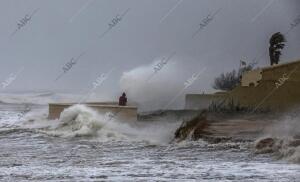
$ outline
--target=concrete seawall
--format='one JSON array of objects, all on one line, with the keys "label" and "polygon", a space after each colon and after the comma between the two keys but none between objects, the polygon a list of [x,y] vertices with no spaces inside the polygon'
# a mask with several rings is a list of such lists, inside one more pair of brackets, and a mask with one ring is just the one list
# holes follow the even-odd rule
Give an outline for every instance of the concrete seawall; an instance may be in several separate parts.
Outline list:
[{"label": "concrete seawall", "polygon": [[208,109],[210,105],[212,102],[222,100],[226,98],[226,93],[218,93],[214,94],[187,94],[185,98],[185,109],[190,110],[199,110]]},{"label": "concrete seawall", "polygon": [[[97,111],[101,114],[105,114],[109,112],[116,115],[116,119],[117,118],[124,120],[136,121],[137,119],[137,107],[131,106],[119,106],[115,104],[117,103],[111,102],[95,102],[91,103],[87,103],[83,104]],[[50,103],[49,106],[49,112],[48,119],[58,119],[63,111],[65,109],[75,104],[76,103]]]}]

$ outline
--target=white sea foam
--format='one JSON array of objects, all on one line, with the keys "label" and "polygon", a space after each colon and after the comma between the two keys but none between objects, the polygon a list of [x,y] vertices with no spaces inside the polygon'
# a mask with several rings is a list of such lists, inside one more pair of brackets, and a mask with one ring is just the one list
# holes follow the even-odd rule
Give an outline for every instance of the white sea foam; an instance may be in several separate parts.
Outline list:
[{"label": "white sea foam", "polygon": [[146,122],[132,121],[128,122],[128,121],[119,120],[118,117],[109,117],[109,115],[113,115],[114,113],[101,114],[91,108],[84,105],[75,105],[64,110],[61,114],[60,118],[55,120],[47,120],[45,114],[39,115],[35,113],[31,113],[23,120],[27,120],[23,123],[23,127],[34,129],[37,129],[41,132],[51,135],[61,137],[92,137],[97,140],[101,141],[116,140],[145,141],[154,144],[161,144],[170,142],[173,139],[175,131],[180,124],[180,121],[176,122],[172,121],[172,122],[165,121],[158,123],[159,121]]},{"label": "white sea foam", "polygon": [[279,119],[275,124],[270,127],[266,129],[265,134],[255,142],[256,150],[257,153],[274,153],[278,157],[286,160],[292,162],[300,163],[300,125],[299,114],[298,110],[293,110],[285,115],[284,117]]}]

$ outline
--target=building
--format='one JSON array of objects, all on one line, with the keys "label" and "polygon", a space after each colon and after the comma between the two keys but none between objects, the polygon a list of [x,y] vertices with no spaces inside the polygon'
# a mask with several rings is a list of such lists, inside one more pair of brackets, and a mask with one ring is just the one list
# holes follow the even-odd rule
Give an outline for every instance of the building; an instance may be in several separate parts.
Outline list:
[{"label": "building", "polygon": [[244,73],[241,80],[241,84],[232,90],[233,91],[211,94],[187,94],[186,97],[185,109],[207,109],[212,103],[219,102],[234,102],[239,104],[240,106],[252,108],[255,110],[263,109],[278,110],[285,110],[291,108],[296,107],[300,105],[300,59],[298,61],[276,65],[264,68],[260,68]]}]

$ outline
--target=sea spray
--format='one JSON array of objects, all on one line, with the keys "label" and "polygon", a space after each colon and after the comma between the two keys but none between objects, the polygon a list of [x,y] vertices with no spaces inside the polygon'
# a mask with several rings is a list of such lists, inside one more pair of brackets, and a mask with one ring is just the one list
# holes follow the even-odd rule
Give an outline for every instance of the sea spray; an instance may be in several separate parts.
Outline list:
[{"label": "sea spray", "polygon": [[300,163],[300,139],[291,138],[283,137],[285,138],[281,138],[265,137],[267,138],[262,138],[258,139],[255,143],[255,153],[258,154],[262,154],[269,153],[274,154],[274,156],[278,159],[282,159],[286,160],[290,162]]},{"label": "sea spray", "polygon": [[[202,75],[197,78],[197,82],[193,83],[193,87],[191,87],[186,90],[179,95],[178,98],[174,98],[180,91],[186,87],[186,81],[191,78],[191,75],[197,74],[203,69],[203,65],[197,60],[192,59],[188,58],[179,58],[177,55],[168,60],[168,54],[164,57],[155,58],[152,63],[140,66],[124,72],[121,77],[120,82],[121,90],[125,91],[129,99],[139,104],[139,111],[147,111],[156,110],[164,108],[168,106],[166,109],[177,109],[183,107],[184,100],[184,96],[186,92],[199,92],[199,88],[205,83],[203,78],[207,75]],[[176,99],[171,105],[167,105],[172,99]],[[200,87],[195,86],[197,85]]]},{"label": "sea spray", "polygon": [[[48,106],[42,106],[42,108],[35,108],[23,115],[16,115],[16,119],[12,119],[8,118],[10,124],[15,120],[21,128],[27,129],[49,135],[53,136],[66,138],[81,137],[89,137],[89,139],[97,140],[102,142],[109,141],[118,141],[122,140],[131,141],[142,141],[156,145],[167,144],[174,140],[174,134],[176,130],[180,125],[183,117],[184,119],[188,113],[181,114],[179,118],[178,114],[172,115],[173,114],[168,115],[158,116],[150,120],[126,121],[121,120],[117,117],[112,118],[108,116],[115,114],[109,112],[102,114],[91,108],[84,105],[75,105],[68,108],[63,111],[59,119],[51,120],[48,119]],[[149,116],[153,116],[150,112]],[[194,114],[189,112],[188,114]]]},{"label": "sea spray", "polygon": [[[69,137],[82,137],[87,136],[91,137],[93,136],[95,137],[101,135],[101,136],[105,135],[108,137],[114,137],[118,138],[121,134],[110,129],[109,125],[114,121],[109,119],[106,115],[99,114],[98,112],[84,105],[75,105],[66,109],[62,112],[60,117],[58,120],[59,123],[55,129],[48,132],[48,133],[56,136]],[[102,132],[97,132],[100,131]]]},{"label": "sea spray", "polygon": [[110,141],[143,141],[152,144],[166,144],[173,140],[175,130],[180,125],[180,121],[170,120],[145,122],[139,121],[130,122],[121,120],[116,117],[111,118],[109,112],[105,114],[98,113],[97,111],[84,105],[74,105],[64,110],[61,114],[60,118],[55,120],[45,120],[38,116],[34,119],[31,118],[31,121],[27,121],[25,127],[38,129],[38,131],[52,136],[67,138],[80,137],[88,137],[91,139],[103,142]]},{"label": "sea spray", "polygon": [[299,114],[298,109],[285,114],[284,118],[281,118],[273,125],[265,129],[264,135],[255,141],[255,153],[259,154],[264,153],[270,153],[274,154],[277,158],[286,160],[290,162],[300,163],[300,125]]}]

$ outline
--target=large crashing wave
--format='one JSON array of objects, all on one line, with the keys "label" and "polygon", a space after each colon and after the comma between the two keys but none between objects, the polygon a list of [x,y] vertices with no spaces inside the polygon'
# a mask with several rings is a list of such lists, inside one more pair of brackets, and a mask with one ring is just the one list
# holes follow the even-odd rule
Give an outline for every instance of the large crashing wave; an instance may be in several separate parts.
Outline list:
[{"label": "large crashing wave", "polygon": [[39,119],[33,122],[28,122],[29,126],[25,126],[38,129],[39,131],[49,135],[60,137],[92,137],[102,142],[114,140],[115,141],[125,140],[136,141],[142,141],[149,142],[153,144],[160,144],[167,143],[173,139],[174,133],[180,122],[156,121],[151,122],[125,121],[120,120],[116,117],[114,117],[114,113],[109,112],[105,114],[101,114],[91,108],[84,105],[74,105],[64,110],[61,114],[60,118],[56,120],[45,120]]},{"label": "large crashing wave", "polygon": [[55,136],[68,137],[96,136],[104,138],[109,138],[120,139],[126,136],[117,131],[112,128],[116,122],[116,118],[111,117],[114,113],[108,113],[104,115],[100,114],[94,110],[84,105],[74,105],[64,110],[61,114],[60,118],[55,122],[58,122],[56,126],[47,131],[47,133]]}]

